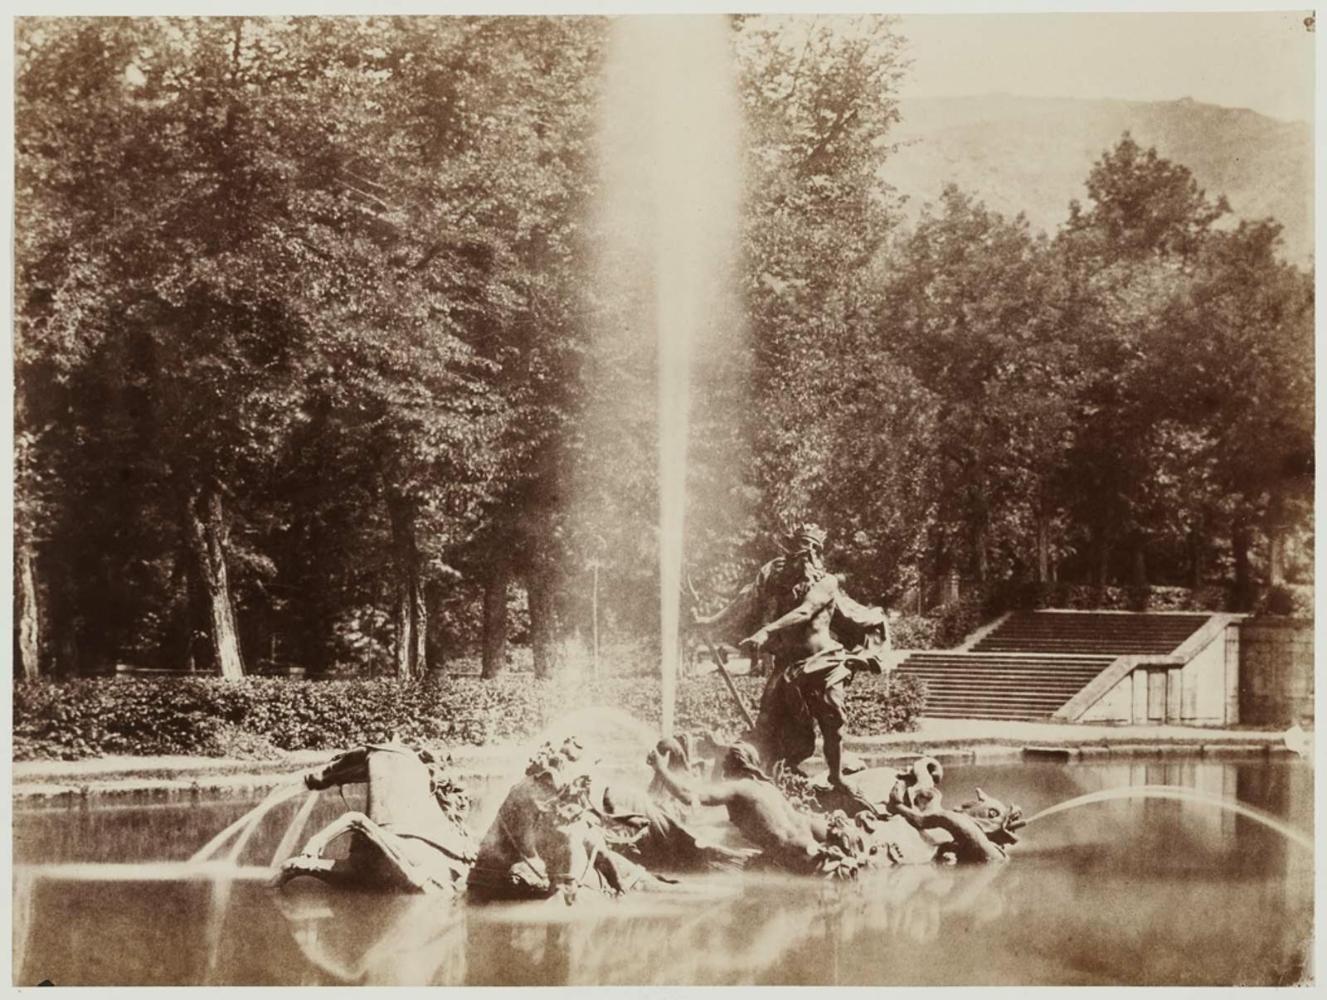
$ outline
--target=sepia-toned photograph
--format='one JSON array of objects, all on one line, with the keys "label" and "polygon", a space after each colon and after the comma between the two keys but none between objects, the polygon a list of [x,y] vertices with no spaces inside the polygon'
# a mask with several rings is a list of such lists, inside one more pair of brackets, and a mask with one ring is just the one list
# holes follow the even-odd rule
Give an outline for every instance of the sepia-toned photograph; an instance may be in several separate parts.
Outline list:
[{"label": "sepia-toned photograph", "polygon": [[31,15],[12,19],[12,449],[11,983],[34,986],[1312,986],[1315,981],[1315,17],[1312,11],[649,13],[139,16]]}]

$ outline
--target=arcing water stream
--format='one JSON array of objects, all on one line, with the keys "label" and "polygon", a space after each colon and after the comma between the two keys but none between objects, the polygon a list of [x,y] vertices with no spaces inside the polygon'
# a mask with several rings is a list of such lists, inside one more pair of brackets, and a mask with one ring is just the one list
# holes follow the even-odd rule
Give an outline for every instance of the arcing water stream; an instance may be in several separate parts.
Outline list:
[{"label": "arcing water stream", "polygon": [[233,836],[237,840],[227,860],[234,863],[265,815],[278,805],[292,798],[305,789],[294,776],[289,780],[273,788],[264,799],[248,812],[221,831],[190,857],[190,863],[200,863],[210,860]]},{"label": "arcing water stream", "polygon": [[1234,813],[1264,825],[1289,841],[1311,852],[1314,850],[1314,842],[1308,835],[1264,812],[1240,802],[1181,786],[1159,785],[1139,785],[1104,789],[1079,796],[1048,807],[1024,821],[1024,825],[1079,807],[1103,802],[1135,798],[1196,802]]}]

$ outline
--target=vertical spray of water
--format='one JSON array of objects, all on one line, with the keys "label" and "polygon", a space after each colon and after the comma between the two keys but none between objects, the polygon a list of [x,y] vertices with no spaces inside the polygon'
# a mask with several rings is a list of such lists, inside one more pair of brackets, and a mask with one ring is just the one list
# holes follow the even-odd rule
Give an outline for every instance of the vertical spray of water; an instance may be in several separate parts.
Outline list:
[{"label": "vertical spray of water", "polygon": [[617,298],[648,314],[628,317],[625,325],[656,340],[661,667],[663,731],[673,728],[686,502],[687,458],[693,360],[729,291],[725,286],[734,247],[739,199],[739,116],[727,19],[720,17],[635,17],[619,19],[612,28],[602,131],[604,267],[600,276],[616,289]]}]

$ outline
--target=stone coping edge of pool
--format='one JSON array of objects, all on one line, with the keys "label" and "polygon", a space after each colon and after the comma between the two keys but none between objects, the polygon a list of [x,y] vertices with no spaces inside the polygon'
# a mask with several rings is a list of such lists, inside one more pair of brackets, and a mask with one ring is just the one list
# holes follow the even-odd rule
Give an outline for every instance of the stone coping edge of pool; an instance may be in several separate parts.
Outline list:
[{"label": "stone coping edge of pool", "polygon": [[[30,805],[76,805],[94,800],[100,805],[131,796],[135,805],[156,800],[168,802],[250,795],[276,786],[288,777],[329,758],[324,751],[298,751],[280,760],[254,761],[207,758],[103,758],[86,761],[25,761],[13,763],[12,799]],[[1079,738],[1037,742],[995,736],[944,739],[917,734],[892,734],[887,738],[851,738],[846,748],[868,768],[907,762],[924,753],[947,765],[1007,762],[1020,759],[1056,761],[1095,760],[1118,757],[1198,756],[1212,758],[1292,756],[1279,733],[1205,730],[1190,737],[1169,735],[1143,740],[1129,733],[1083,732]],[[463,777],[494,777],[510,769],[513,752],[524,752],[520,746],[470,747],[454,756],[456,767]]]}]

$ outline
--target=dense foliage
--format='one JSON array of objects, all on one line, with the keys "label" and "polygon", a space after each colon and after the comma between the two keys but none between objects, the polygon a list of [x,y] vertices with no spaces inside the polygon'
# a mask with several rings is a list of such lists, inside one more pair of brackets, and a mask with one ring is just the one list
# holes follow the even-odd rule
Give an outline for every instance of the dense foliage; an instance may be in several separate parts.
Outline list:
[{"label": "dense foliage", "polygon": [[[242,675],[272,662],[415,681],[477,643],[489,679],[506,667],[508,640],[532,646],[536,673],[552,675],[566,646],[658,630],[651,358],[597,356],[592,331],[616,307],[596,285],[590,218],[601,183],[594,145],[608,23],[596,18],[26,19],[16,27],[16,669],[27,677],[96,675],[118,662]],[[770,534],[791,518],[813,517],[831,530],[828,561],[859,599],[927,613],[961,587],[1003,605],[1145,597],[1155,585],[1186,586],[1207,605],[1251,606],[1260,590],[1310,582],[1314,301],[1311,275],[1281,259],[1275,220],[1235,220],[1185,169],[1124,137],[1098,160],[1059,232],[1040,234],[952,188],[908,225],[878,170],[889,154],[905,42],[889,17],[789,18],[764,15],[730,19],[747,182],[734,290],[742,313],[733,351],[698,374],[688,562],[707,597],[731,591],[771,549]],[[467,697],[429,711],[441,735],[470,740],[477,725],[527,724],[543,688],[457,679]],[[191,680],[142,711],[164,711],[160,746],[177,746],[181,718],[229,720],[212,687]],[[23,703],[74,714],[101,750],[148,746],[95,728],[101,687],[66,695],[24,689]],[[329,720],[294,706],[263,721],[276,745],[305,745],[325,723],[330,746],[372,723]],[[590,466],[612,467],[592,518],[571,502],[572,479]],[[593,425],[590,394],[617,393],[629,409],[607,436]],[[291,703],[351,708],[350,689],[289,686]],[[917,630],[942,645],[969,623],[970,602]],[[394,720],[417,688],[368,687]]]},{"label": "dense foliage", "polygon": [[[84,679],[58,685],[23,683],[16,687],[14,709],[14,751],[16,759],[50,758],[77,759],[101,755],[159,755],[258,756],[283,750],[336,749],[391,737],[437,739],[456,746],[529,740],[560,718],[604,706],[654,728],[659,725],[659,685],[655,679],[621,678],[572,684],[511,674],[488,681],[472,675],[449,677],[445,684],[419,682],[404,684],[392,680],[304,681],[247,678],[235,683],[212,678],[132,680]],[[924,689],[915,679],[881,680],[861,676],[849,687],[848,709],[855,731],[867,734],[913,730],[924,700]],[[711,676],[688,683],[680,690],[676,719],[681,730],[711,729],[735,736],[742,724],[719,678]],[[735,678],[749,705],[758,699],[762,678]]]}]

